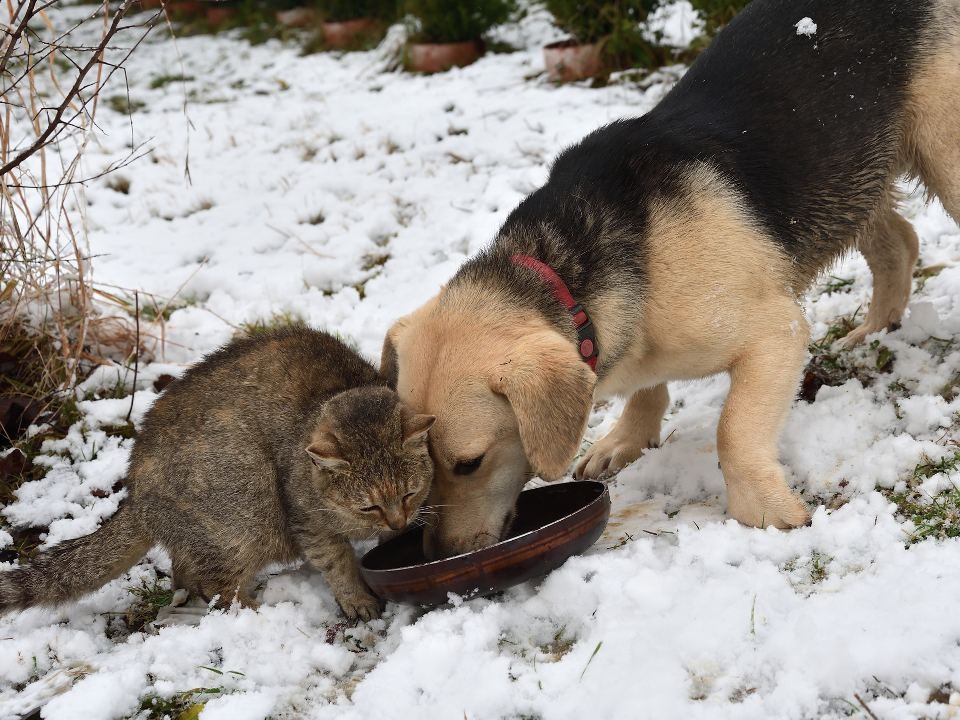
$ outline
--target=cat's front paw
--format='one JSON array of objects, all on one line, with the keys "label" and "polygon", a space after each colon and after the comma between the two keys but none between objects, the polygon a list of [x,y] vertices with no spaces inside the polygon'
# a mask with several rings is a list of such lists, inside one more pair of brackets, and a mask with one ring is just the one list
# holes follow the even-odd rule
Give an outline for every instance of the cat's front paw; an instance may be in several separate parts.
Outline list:
[{"label": "cat's front paw", "polygon": [[382,609],[380,600],[374,595],[364,588],[357,588],[336,594],[336,599],[344,615],[351,620],[359,619],[364,621],[368,621],[380,617]]}]

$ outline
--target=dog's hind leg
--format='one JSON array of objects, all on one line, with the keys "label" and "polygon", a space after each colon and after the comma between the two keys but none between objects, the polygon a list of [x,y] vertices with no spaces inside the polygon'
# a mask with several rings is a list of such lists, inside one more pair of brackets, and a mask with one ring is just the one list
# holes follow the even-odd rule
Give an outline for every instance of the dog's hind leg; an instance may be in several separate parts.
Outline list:
[{"label": "dog's hind leg", "polygon": [[923,181],[930,193],[939,197],[948,213],[960,224],[960,5],[954,0],[941,0],[937,4],[939,35],[932,43],[929,58],[923,65],[911,86],[905,135],[905,152],[908,169]]},{"label": "dog's hind leg", "polygon": [[870,334],[886,329],[891,331],[899,325],[911,293],[913,267],[919,254],[919,241],[911,224],[894,210],[892,204],[879,212],[862,234],[858,243],[858,247],[866,259],[873,276],[873,294],[864,322],[852,331],[842,340],[842,344],[849,347],[861,342]]},{"label": "dog's hind leg", "polygon": [[631,396],[613,430],[588,449],[576,467],[576,475],[579,479],[607,477],[616,473],[641,456],[644,450],[659,445],[661,421],[669,403],[669,396],[666,384],[660,384],[653,387],[641,389]]},{"label": "dog's hind leg", "polygon": [[758,316],[764,319],[750,343],[729,368],[731,386],[719,422],[717,440],[718,454],[728,493],[728,513],[743,524],[759,527],[773,526],[786,528],[804,525],[809,519],[808,509],[801,499],[791,491],[786,482],[783,469],[778,460],[778,440],[783,423],[794,399],[799,378],[806,359],[809,328],[800,308],[786,297],[765,306]]}]

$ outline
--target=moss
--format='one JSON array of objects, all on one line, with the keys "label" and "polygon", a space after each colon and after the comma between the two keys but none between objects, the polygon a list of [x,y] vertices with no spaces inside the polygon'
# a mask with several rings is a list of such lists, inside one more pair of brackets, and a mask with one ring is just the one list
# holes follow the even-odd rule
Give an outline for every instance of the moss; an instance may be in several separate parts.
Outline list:
[{"label": "moss", "polygon": [[291,312],[285,311],[276,314],[268,318],[259,319],[241,324],[239,334],[250,335],[255,335],[279,329],[296,326],[303,325],[304,321],[302,317]]},{"label": "moss", "polygon": [[147,107],[145,102],[131,98],[126,95],[113,95],[106,99],[108,107],[117,112],[125,115],[129,115],[142,110]]},{"label": "moss", "polygon": [[182,83],[189,82],[196,79],[192,76],[188,76],[180,74],[162,74],[152,78],[149,84],[150,89],[159,89],[164,87],[169,84],[177,82]]}]

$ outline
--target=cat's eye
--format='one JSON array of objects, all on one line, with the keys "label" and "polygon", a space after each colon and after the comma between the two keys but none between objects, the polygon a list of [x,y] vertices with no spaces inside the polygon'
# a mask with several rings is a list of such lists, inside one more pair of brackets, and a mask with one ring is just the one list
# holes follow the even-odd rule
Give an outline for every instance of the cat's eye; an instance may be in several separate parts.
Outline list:
[{"label": "cat's eye", "polygon": [[482,455],[470,460],[462,461],[456,463],[453,469],[454,475],[469,475],[475,472],[480,466],[484,458],[484,455]]},{"label": "cat's eye", "polygon": [[369,506],[360,508],[360,512],[369,513],[380,511],[380,507],[376,505]]}]

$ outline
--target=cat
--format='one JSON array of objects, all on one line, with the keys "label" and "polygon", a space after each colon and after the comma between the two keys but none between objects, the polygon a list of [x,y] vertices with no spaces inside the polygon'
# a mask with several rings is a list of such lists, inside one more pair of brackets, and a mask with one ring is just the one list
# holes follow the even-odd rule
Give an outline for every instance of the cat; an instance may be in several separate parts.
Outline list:
[{"label": "cat", "polygon": [[117,512],[94,533],[56,545],[27,565],[0,573],[0,611],[61,603],[91,592],[131,568],[154,544],[164,547],[172,559],[172,585],[227,607],[235,598],[242,606],[257,607],[252,592],[253,577],[268,563],[289,563],[302,557],[322,573],[346,618],[368,620],[380,615],[380,602],[363,583],[350,540],[403,529],[414,519],[429,490],[434,472],[426,441],[434,417],[410,413],[372,365],[333,336],[300,325],[234,340],[202,360],[169,386],[148,411],[130,457],[126,481],[127,495]]}]

